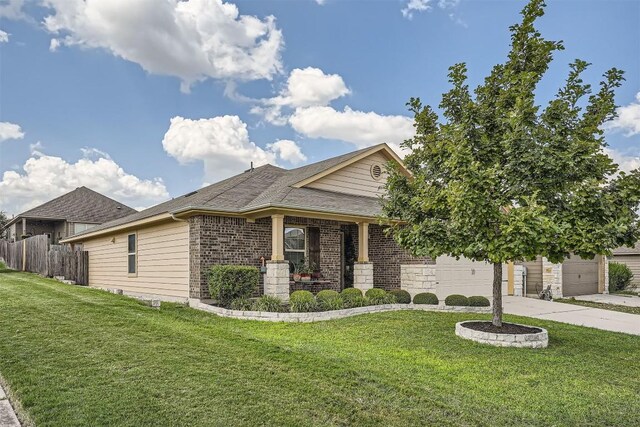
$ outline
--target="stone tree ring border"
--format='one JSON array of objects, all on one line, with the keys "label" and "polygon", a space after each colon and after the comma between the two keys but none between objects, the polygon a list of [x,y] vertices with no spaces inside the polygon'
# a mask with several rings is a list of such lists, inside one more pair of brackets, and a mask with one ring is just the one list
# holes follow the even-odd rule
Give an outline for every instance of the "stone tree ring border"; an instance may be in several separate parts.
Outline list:
[{"label": "stone tree ring border", "polygon": [[456,335],[462,338],[485,344],[502,347],[535,348],[546,348],[548,345],[548,334],[547,330],[536,326],[535,328],[540,329],[540,332],[527,334],[501,334],[479,331],[463,326],[466,323],[477,321],[465,321],[456,323],[455,331]]}]

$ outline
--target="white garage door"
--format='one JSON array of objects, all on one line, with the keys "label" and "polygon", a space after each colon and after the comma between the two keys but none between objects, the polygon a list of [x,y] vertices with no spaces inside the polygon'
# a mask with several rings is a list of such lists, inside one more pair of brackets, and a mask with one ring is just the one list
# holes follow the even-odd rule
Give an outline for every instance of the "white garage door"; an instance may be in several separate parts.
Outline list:
[{"label": "white garage door", "polygon": [[585,260],[576,256],[572,256],[572,258],[566,259],[562,266],[563,290],[563,296],[568,296],[585,295],[598,293],[598,258],[591,260]]},{"label": "white garage door", "polygon": [[[451,294],[461,294],[467,296],[479,295],[491,298],[492,294],[493,272],[493,265],[486,262],[476,262],[463,258],[457,260],[453,257],[443,256],[436,259],[436,282],[437,280],[436,292],[437,296],[442,299]],[[506,278],[507,270],[506,265],[503,265],[503,284],[502,291],[503,295],[507,295],[507,287]]]}]

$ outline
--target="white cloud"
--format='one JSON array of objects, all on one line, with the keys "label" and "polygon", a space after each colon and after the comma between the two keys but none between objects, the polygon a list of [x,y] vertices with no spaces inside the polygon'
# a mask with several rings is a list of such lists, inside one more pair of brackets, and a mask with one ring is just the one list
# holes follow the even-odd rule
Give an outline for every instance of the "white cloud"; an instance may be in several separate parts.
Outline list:
[{"label": "white cloud", "polygon": [[608,156],[612,158],[614,162],[618,164],[620,170],[628,173],[633,170],[640,168],[640,156],[631,156],[623,154],[617,150],[610,148],[605,148],[604,151]]},{"label": "white cloud", "polygon": [[[432,8],[431,4],[433,0],[408,0],[405,7],[401,10],[402,16],[410,20],[411,20],[416,12],[421,12],[430,11]],[[443,10],[456,8],[460,2],[460,0],[438,0],[437,7]],[[448,16],[455,22],[461,25],[467,26],[461,19],[455,17],[453,13]]]},{"label": "white cloud", "polygon": [[429,10],[432,8],[429,4],[432,0],[409,0],[406,5],[401,11],[403,16],[408,19],[412,19],[414,12],[420,12]]},{"label": "white cloud", "polygon": [[246,124],[237,116],[226,116],[200,119],[196,120],[182,118],[178,116],[171,119],[170,126],[163,139],[162,143],[165,151],[180,162],[184,164],[196,161],[204,161],[205,182],[214,182],[241,172],[249,168],[252,161],[255,167],[269,163],[275,164],[278,157],[287,161],[295,160],[297,155],[290,143],[279,144],[275,143],[265,150],[254,143],[250,139]]},{"label": "white cloud", "polygon": [[324,5],[326,1],[327,0],[315,0],[318,5]]},{"label": "white cloud", "polygon": [[144,180],[126,172],[111,159],[102,157],[95,160],[83,158],[74,163],[70,163],[59,157],[43,155],[39,153],[29,158],[22,167],[22,171],[5,171],[0,182],[0,210],[16,214],[38,205],[81,186],[85,186],[127,204],[139,205],[154,204],[168,198],[168,193],[162,179]]},{"label": "white cloud", "polygon": [[246,80],[269,79],[281,70],[281,50],[284,44],[281,31],[277,28],[273,15],[262,19],[253,16],[241,15],[236,5],[218,0],[161,0],[120,0],[98,1],[68,0],[43,0],[46,6],[55,11],[44,19],[44,26],[51,33],[56,35],[50,46],[52,51],[62,46],[78,46],[82,48],[102,48],[121,58],[138,64],[149,73],[174,76],[181,78],[183,91],[188,91],[192,84],[209,78]]},{"label": "white cloud", "polygon": [[0,43],[5,43],[9,41],[9,35],[7,32],[0,30]]},{"label": "white cloud", "polygon": [[294,141],[290,140],[279,140],[275,142],[267,145],[267,149],[277,154],[282,160],[287,161],[293,164],[298,164],[303,162],[307,160],[307,157],[302,153],[301,149]]},{"label": "white cloud", "polygon": [[335,110],[333,107],[310,107],[297,109],[290,119],[290,123],[296,131],[308,137],[342,140],[354,144],[357,148],[362,148],[385,142],[396,146],[406,139],[411,138],[414,134],[413,120],[409,117],[398,115],[381,115],[374,112],[357,111],[347,107],[342,111]]},{"label": "white cloud", "polygon": [[14,20],[25,19],[26,17],[22,10],[22,8],[25,2],[24,0],[4,0],[2,4],[0,4],[0,17]]},{"label": "white cloud", "polygon": [[21,139],[24,137],[24,133],[19,125],[13,123],[7,122],[0,122],[0,143],[7,140],[16,139]]},{"label": "white cloud", "polygon": [[636,95],[636,100],[625,106],[618,107],[616,111],[618,115],[615,119],[605,124],[605,129],[624,131],[626,136],[631,136],[640,134],[640,91]]},{"label": "white cloud", "polygon": [[285,86],[276,97],[259,100],[263,106],[254,106],[250,112],[264,116],[265,120],[273,124],[282,125],[286,124],[287,120],[281,113],[283,106],[292,108],[327,105],[332,101],[349,94],[350,92],[341,76],[337,74],[326,74],[320,69],[312,67],[292,70]]}]

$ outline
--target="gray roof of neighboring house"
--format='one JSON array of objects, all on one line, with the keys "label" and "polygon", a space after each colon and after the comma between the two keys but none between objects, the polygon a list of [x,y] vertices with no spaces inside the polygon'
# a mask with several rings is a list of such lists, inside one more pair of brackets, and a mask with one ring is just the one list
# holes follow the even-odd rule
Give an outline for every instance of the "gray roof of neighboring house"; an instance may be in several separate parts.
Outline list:
[{"label": "gray roof of neighboring house", "polygon": [[296,208],[348,215],[375,217],[381,212],[381,205],[378,198],[337,193],[309,188],[294,188],[292,185],[336,166],[372,148],[367,148],[294,169],[288,170],[270,165],[264,165],[170,200],[147,209],[93,228],[77,235],[94,232],[140,220],[164,213],[174,213],[194,209],[213,210],[234,213],[246,212],[264,207]]},{"label": "gray roof of neighboring house", "polygon": [[640,242],[635,245],[636,246],[631,248],[627,247],[620,247],[613,250],[613,255],[640,255]]},{"label": "gray roof of neighboring house", "polygon": [[128,216],[137,211],[117,201],[92,190],[86,187],[82,186],[70,192],[24,212],[11,219],[8,224],[13,223],[22,218],[61,220],[65,220],[69,222],[92,223],[103,223]]}]

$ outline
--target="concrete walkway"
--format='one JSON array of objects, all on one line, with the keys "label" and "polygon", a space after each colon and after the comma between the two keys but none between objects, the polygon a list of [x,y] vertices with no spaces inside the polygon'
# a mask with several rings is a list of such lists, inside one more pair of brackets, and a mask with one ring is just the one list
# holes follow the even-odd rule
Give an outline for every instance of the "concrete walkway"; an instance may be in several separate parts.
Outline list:
[{"label": "concrete walkway", "polygon": [[575,325],[591,327],[608,331],[621,332],[640,336],[640,315],[619,312],[608,310],[590,308],[577,305],[546,301],[532,298],[509,296],[503,296],[503,303],[504,313],[530,317],[540,319],[556,321]]},{"label": "concrete walkway", "polygon": [[587,301],[610,304],[626,306],[633,307],[640,307],[640,297],[628,296],[621,295],[601,294],[594,294],[592,295],[587,295],[577,296],[573,297],[577,300]]},{"label": "concrete walkway", "polygon": [[10,403],[7,398],[5,392],[0,384],[0,427],[20,427],[20,424],[16,415]]}]

